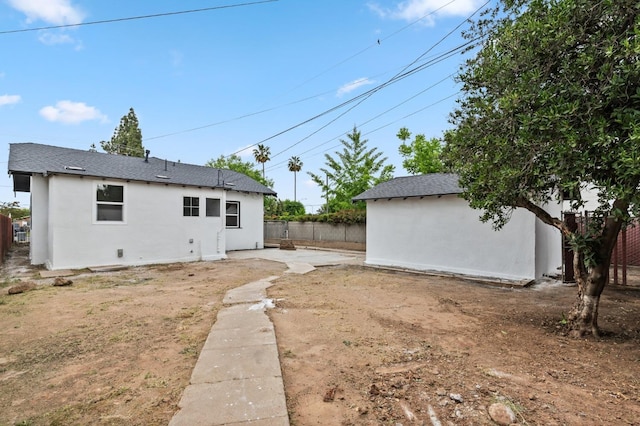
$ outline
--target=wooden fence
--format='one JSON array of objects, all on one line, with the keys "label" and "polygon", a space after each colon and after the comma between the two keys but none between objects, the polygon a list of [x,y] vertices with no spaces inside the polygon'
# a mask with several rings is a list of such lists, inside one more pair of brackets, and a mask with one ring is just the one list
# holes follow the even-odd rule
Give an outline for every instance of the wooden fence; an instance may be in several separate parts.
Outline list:
[{"label": "wooden fence", "polygon": [[9,217],[0,214],[0,261],[4,262],[5,257],[11,247],[13,240],[13,232],[12,219]]}]

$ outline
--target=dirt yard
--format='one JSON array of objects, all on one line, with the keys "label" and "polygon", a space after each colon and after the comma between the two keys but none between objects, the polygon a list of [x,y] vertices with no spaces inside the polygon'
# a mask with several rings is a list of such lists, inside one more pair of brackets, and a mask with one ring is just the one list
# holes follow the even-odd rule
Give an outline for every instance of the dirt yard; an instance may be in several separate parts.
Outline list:
[{"label": "dirt yard", "polygon": [[[268,312],[275,324],[292,425],[492,425],[488,407],[499,401],[516,413],[515,425],[640,425],[640,286],[608,286],[601,302],[600,323],[605,332],[602,340],[567,338],[563,318],[575,298],[575,287],[548,283],[525,289],[498,288],[466,280],[381,271],[355,266],[326,266],[304,276],[285,274],[284,264],[261,260],[232,260],[133,268],[115,272],[93,274],[83,270],[70,278],[72,285],[58,287],[17,261],[20,257],[15,251],[4,270],[0,293],[0,425],[166,425],[171,418],[227,289],[275,274],[281,276],[268,291],[277,306]],[[6,290],[20,280],[37,283],[37,289],[9,296]]]}]

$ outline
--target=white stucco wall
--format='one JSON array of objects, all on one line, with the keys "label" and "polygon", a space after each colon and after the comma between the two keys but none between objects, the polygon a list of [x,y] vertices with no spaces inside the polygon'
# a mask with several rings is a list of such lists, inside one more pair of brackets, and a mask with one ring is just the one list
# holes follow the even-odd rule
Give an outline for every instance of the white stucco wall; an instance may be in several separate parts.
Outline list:
[{"label": "white stucco wall", "polygon": [[[536,278],[540,278],[543,276],[552,276],[562,274],[562,238],[559,230],[551,226],[544,223],[536,218],[535,222],[536,232],[535,230],[536,240]],[[561,204],[549,204],[544,206],[544,209],[554,217],[562,220]]]},{"label": "white stucco wall", "polygon": [[[61,176],[49,176],[48,181],[48,247],[44,263],[51,269],[76,268],[106,265],[135,265],[187,261],[220,259],[225,257],[225,249],[231,240],[234,249],[255,248],[256,242],[263,248],[262,196],[238,194],[233,198],[241,201],[243,227],[229,242],[225,236],[228,230],[224,227],[225,200],[227,195],[235,193],[207,188],[198,188],[133,182],[105,181],[88,178]],[[124,221],[119,223],[96,222],[96,186],[97,182],[124,186]],[[185,196],[200,198],[200,215],[196,217],[183,217],[183,200]],[[221,217],[205,217],[205,198],[219,198],[221,202]],[[35,201],[37,194],[33,193],[34,207],[45,198]],[[118,249],[122,249],[123,256],[118,258]],[[252,212],[256,205],[260,206],[258,212]]]},{"label": "white stucco wall", "polygon": [[[516,280],[537,278],[536,265],[536,217],[525,210],[516,210],[508,224],[500,231],[494,231],[490,223],[483,223],[479,220],[480,212],[470,208],[465,200],[453,195],[435,197],[367,201],[367,243],[366,264],[425,270],[441,271],[471,275]],[[539,260],[541,266],[545,262]]]},{"label": "white stucco wall", "polygon": [[40,176],[33,176],[31,179],[31,197],[30,201],[31,211],[30,252],[31,264],[44,264],[48,257],[48,236],[49,232],[48,225],[48,203],[49,195],[48,180]]},{"label": "white stucco wall", "polygon": [[264,248],[264,209],[263,196],[258,194],[250,194],[234,192],[227,192],[227,201],[236,201],[240,203],[240,228],[226,228],[226,249],[229,251],[235,250],[258,249]]}]

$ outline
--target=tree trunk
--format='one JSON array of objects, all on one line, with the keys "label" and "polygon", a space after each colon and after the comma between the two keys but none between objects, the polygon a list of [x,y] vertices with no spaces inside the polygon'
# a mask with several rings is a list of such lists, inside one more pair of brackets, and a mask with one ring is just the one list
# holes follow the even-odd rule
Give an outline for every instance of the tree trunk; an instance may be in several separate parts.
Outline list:
[{"label": "tree trunk", "polygon": [[[572,310],[569,315],[569,320],[573,335],[580,337],[591,334],[595,337],[600,337],[600,331],[598,325],[598,310],[600,297],[608,281],[609,258],[607,258],[607,263],[594,266],[587,274],[586,270],[580,256],[574,253],[574,269],[581,271],[576,274],[576,280],[578,287],[578,295],[577,300]],[[581,262],[581,266],[576,264]]]}]

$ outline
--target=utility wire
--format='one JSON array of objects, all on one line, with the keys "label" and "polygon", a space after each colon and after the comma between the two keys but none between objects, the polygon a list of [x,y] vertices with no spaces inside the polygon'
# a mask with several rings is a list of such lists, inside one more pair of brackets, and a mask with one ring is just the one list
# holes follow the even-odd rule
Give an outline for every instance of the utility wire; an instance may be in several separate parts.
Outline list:
[{"label": "utility wire", "polygon": [[26,32],[56,29],[74,27],[93,25],[111,23],[126,21],[145,19],[193,13],[198,13],[207,11],[231,8],[254,5],[258,4],[274,2],[279,0],[261,0],[250,2],[205,8],[153,14],[120,18],[79,23],[58,25],[33,28],[0,31],[0,34],[6,34]]},{"label": "utility wire", "polygon": [[[283,131],[269,137],[257,143],[244,148],[234,153],[237,154],[246,149],[274,138],[303,125],[320,117],[343,107],[349,104],[357,101],[356,104],[306,137],[289,146],[283,150],[273,155],[273,158],[287,151],[310,137],[345,115],[366,100],[375,93],[383,88],[410,76],[450,57],[457,51],[464,49],[477,40],[475,39],[466,42],[425,63],[407,71],[408,67],[414,64],[428,52],[423,53],[420,57],[407,66],[400,72],[385,82],[324,112],[302,122]],[[449,32],[445,37],[446,38],[453,32]],[[436,45],[440,43],[444,39],[441,39]],[[434,45],[429,50],[433,49]]]},{"label": "utility wire", "polygon": [[[408,71],[406,70],[419,61],[437,46],[472,18],[477,13],[485,7],[492,0],[488,0],[479,7],[470,15],[417,58],[406,66],[397,74],[385,82],[351,99],[299,123],[240,150],[235,152],[231,155],[237,154],[242,151],[275,138],[294,129],[317,119],[318,118],[343,107],[353,102],[357,102],[356,104],[322,127],[303,139],[304,141],[321,130],[345,115],[380,90],[420,70],[426,68],[424,64]],[[294,144],[277,153],[272,158],[285,152],[303,141],[299,141]],[[472,40],[464,44],[469,44],[476,40]]]}]

